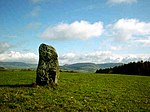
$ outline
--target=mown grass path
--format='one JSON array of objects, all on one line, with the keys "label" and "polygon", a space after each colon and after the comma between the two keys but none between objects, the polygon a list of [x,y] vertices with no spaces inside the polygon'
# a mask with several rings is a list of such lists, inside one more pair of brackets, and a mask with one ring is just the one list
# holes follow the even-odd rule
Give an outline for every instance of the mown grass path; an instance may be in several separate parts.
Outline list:
[{"label": "mown grass path", "polygon": [[142,76],[134,76],[105,74],[95,74],[73,73],[68,73],[62,72],[59,79],[59,86],[54,89],[48,87],[33,87],[27,86],[36,81],[35,80],[36,75],[34,71],[6,71],[2,72],[1,70],[0,75],[0,112],[19,111],[17,112],[24,111],[54,111],[62,112],[71,111],[94,111],[92,112],[101,111],[145,111],[150,111],[150,77]]}]

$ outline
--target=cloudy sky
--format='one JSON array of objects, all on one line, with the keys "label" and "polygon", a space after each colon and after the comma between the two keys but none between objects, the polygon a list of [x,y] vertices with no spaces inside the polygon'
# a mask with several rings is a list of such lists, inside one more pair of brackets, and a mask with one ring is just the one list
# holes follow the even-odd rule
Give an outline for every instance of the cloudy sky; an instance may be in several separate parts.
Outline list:
[{"label": "cloudy sky", "polygon": [[105,63],[120,62],[127,63],[131,61],[148,60],[150,61],[150,0],[0,0],[0,61],[35,63],[38,63],[38,48],[41,43],[45,43],[51,45],[55,47],[58,53],[59,57],[59,61],[60,65],[81,62]]}]

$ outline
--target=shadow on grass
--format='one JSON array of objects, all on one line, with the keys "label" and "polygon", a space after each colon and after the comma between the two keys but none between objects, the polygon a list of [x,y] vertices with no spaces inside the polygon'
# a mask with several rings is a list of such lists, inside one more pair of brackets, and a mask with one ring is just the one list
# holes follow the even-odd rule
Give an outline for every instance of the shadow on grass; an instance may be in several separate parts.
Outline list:
[{"label": "shadow on grass", "polygon": [[[0,87],[5,87],[16,88],[19,87],[17,88],[26,87],[30,87],[35,88],[40,86],[35,83],[31,83],[33,84],[18,84],[12,85],[8,84],[0,85]],[[54,84],[50,85],[46,85],[44,86],[50,87],[55,90],[57,86],[58,85],[52,85]]]},{"label": "shadow on grass", "polygon": [[5,85],[0,85],[0,87],[10,87],[14,88],[19,87],[35,87],[35,85],[33,84],[17,84],[13,85],[7,84]]}]

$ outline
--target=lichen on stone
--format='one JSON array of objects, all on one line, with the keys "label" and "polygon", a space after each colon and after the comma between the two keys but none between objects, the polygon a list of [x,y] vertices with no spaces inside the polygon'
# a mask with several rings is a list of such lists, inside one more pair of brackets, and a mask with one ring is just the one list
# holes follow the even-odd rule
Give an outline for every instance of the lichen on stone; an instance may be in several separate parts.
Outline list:
[{"label": "lichen on stone", "polygon": [[37,75],[36,80],[36,84],[38,85],[42,85],[42,86],[51,84],[55,84],[59,83],[57,82],[59,74],[59,69],[58,56],[56,52],[55,48],[52,47],[52,46],[44,44],[41,44],[39,48],[39,61],[38,66],[36,72]]}]

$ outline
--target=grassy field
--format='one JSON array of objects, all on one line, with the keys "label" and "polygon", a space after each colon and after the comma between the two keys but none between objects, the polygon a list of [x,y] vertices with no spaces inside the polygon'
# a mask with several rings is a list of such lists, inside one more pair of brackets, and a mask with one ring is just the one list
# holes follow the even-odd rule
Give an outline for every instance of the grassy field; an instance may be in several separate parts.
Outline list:
[{"label": "grassy field", "polygon": [[36,75],[34,71],[13,71],[15,72],[7,71],[1,71],[0,74],[0,112],[7,112],[11,111],[15,112],[26,111],[58,111],[58,112],[62,111],[66,112],[67,111],[94,111],[92,112],[101,111],[142,111],[146,112],[150,111],[150,77],[138,76],[116,75],[108,74],[110,75],[102,74],[96,74],[74,73],[68,73],[62,72],[59,81],[59,86],[54,89],[47,86],[45,87],[33,87],[27,86],[36,81],[35,80]]}]

